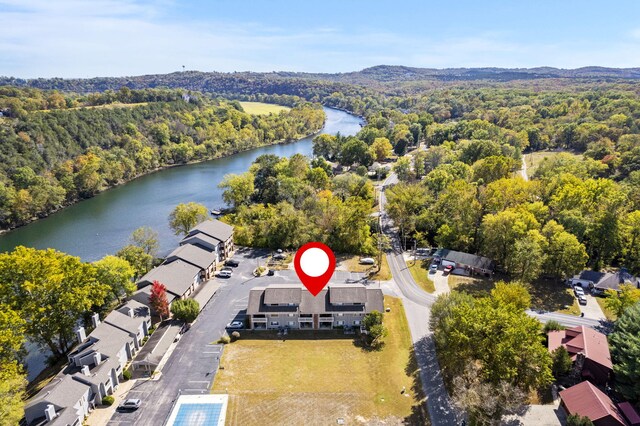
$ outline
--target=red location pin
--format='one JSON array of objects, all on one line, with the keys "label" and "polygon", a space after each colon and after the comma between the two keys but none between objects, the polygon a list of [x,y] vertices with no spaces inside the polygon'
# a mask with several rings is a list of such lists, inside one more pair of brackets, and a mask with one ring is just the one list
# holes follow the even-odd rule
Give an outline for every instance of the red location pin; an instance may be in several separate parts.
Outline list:
[{"label": "red location pin", "polygon": [[331,249],[323,243],[317,242],[311,242],[302,246],[296,253],[294,260],[294,265],[296,273],[303,284],[314,297],[321,292],[332,276],[335,269],[336,261],[335,257]]}]

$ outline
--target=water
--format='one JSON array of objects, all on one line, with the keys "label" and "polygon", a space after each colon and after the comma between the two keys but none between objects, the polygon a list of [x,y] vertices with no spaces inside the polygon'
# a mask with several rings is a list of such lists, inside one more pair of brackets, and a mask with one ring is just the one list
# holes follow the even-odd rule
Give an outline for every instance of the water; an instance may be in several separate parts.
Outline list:
[{"label": "water", "polygon": [[[19,245],[43,249],[48,247],[79,257],[84,261],[95,261],[109,254],[113,254],[129,242],[129,235],[140,226],[149,226],[159,233],[160,255],[167,254],[178,245],[179,237],[174,235],[168,224],[168,216],[177,204],[192,201],[206,205],[209,209],[223,206],[222,191],[217,185],[227,173],[244,173],[256,158],[264,153],[287,157],[297,153],[312,156],[312,136],[292,143],[262,147],[228,157],[191,165],[167,169],[145,176],[76,204],[50,216],[0,236],[0,251],[9,251]],[[333,134],[353,135],[359,131],[361,120],[353,115],[333,109],[325,108],[326,122],[322,132]],[[28,379],[32,380],[44,367],[45,358],[48,354],[41,351],[32,344],[27,344]]]}]

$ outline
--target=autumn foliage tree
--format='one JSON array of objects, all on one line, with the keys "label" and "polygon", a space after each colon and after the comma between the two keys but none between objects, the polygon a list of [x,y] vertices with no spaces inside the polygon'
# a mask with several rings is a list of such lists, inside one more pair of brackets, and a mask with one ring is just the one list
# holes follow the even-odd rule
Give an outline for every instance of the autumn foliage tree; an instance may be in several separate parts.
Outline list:
[{"label": "autumn foliage tree", "polygon": [[154,280],[149,298],[150,305],[160,318],[161,320],[164,318],[168,318],[170,314],[169,309],[169,305],[167,297],[166,289],[165,285],[157,281]]}]

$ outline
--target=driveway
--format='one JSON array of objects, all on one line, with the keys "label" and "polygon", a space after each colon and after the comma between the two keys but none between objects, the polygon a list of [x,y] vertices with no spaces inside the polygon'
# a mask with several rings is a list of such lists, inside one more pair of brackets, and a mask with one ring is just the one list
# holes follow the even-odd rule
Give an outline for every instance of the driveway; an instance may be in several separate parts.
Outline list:
[{"label": "driveway", "polygon": [[579,305],[581,312],[583,313],[585,318],[589,318],[599,320],[606,320],[606,317],[603,312],[600,306],[595,297],[590,294],[586,294],[587,304],[585,305]]},{"label": "driveway", "polygon": [[450,288],[448,284],[448,278],[449,274],[444,275],[444,273],[440,266],[439,268],[434,274],[430,274],[430,277],[434,283],[435,289],[434,295],[446,294],[450,292]]}]

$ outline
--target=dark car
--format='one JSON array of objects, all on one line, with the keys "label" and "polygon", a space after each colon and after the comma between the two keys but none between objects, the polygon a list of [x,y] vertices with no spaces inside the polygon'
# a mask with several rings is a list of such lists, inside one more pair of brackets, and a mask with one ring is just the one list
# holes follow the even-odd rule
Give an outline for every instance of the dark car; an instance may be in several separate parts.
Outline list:
[{"label": "dark car", "polygon": [[270,269],[269,269],[267,273],[268,276],[274,276],[275,272],[274,270]]},{"label": "dark car", "polygon": [[237,267],[239,266],[239,262],[235,260],[229,259],[224,262],[224,266],[231,267]]}]

